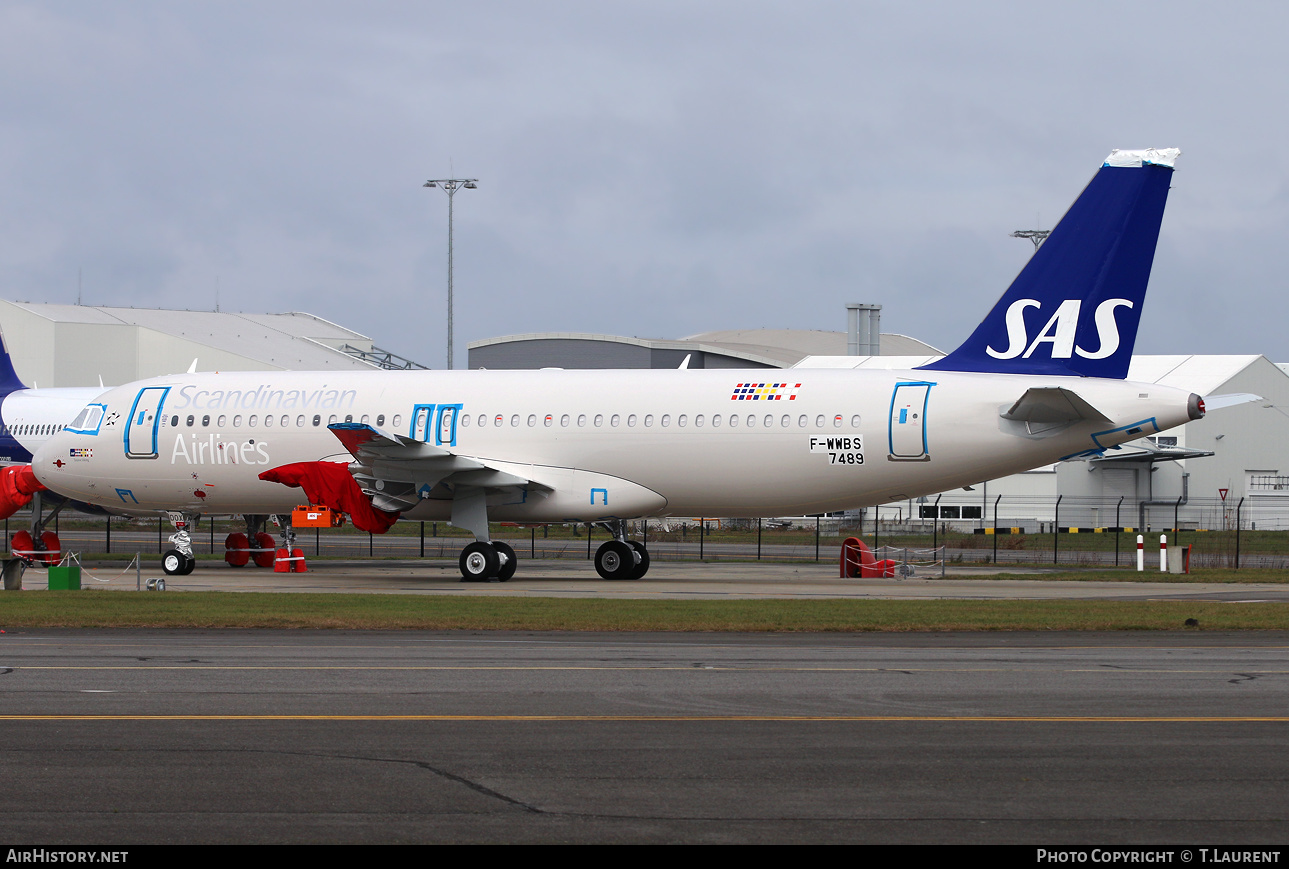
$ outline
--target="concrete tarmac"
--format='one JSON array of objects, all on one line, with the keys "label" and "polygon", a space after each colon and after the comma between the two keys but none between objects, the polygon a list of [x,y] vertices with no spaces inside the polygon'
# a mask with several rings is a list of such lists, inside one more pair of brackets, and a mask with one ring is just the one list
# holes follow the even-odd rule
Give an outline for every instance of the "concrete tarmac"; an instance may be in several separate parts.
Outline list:
[{"label": "concrete tarmac", "polygon": [[[190,576],[164,577],[157,556],[147,556],[139,573],[118,563],[91,564],[81,580],[84,588],[130,590],[150,578],[164,578],[169,591],[352,592],[455,595],[709,599],[753,598],[1036,599],[1289,601],[1289,584],[1246,583],[1043,581],[1050,569],[952,565],[943,579],[936,570],[923,569],[910,578],[840,579],[836,564],[729,562],[655,562],[643,580],[614,582],[602,581],[589,561],[569,559],[521,559],[516,574],[510,582],[463,583],[455,559],[359,560],[306,560],[307,573],[279,573],[256,567],[233,568],[205,557]],[[46,572],[33,568],[24,575],[24,588],[37,589],[47,586]],[[991,578],[1000,572],[1032,574],[1034,581]]]},{"label": "concrete tarmac", "polygon": [[1127,845],[1274,846],[1289,840],[1289,762],[1283,749],[1289,720],[1289,634],[996,634],[876,635],[531,634],[471,632],[32,630],[0,634],[0,693],[5,781],[0,800],[10,846],[126,845],[152,843],[700,842],[705,843],[1022,843],[1046,847]]}]

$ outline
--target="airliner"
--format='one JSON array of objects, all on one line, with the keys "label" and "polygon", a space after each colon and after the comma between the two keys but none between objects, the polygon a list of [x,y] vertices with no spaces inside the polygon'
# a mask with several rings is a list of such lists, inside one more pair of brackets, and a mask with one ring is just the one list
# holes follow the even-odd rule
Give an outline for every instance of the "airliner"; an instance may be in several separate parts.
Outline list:
[{"label": "airliner", "polygon": [[[56,533],[44,529],[68,502],[56,497],[51,498],[53,510],[47,514],[43,512],[39,494],[44,488],[34,476],[30,463],[34,452],[75,417],[87,403],[108,390],[104,387],[27,388],[19,378],[0,335],[0,519],[6,519],[35,500],[31,529],[17,531],[11,541],[11,550],[24,560],[56,562],[60,554],[60,546]],[[78,504],[78,508],[101,513],[101,509]]]},{"label": "airliner", "polygon": [[[360,529],[383,533],[397,520],[446,520],[474,534],[458,559],[463,580],[508,580],[518,564],[511,547],[490,538],[488,521],[603,523],[613,534],[596,552],[595,567],[605,579],[639,579],[649,570],[649,551],[626,534],[628,519],[675,516],[768,516],[820,513],[917,497],[1075,457],[1094,455],[1205,415],[1203,398],[1183,390],[1125,381],[1178,149],[1113,151],[1075,202],[967,341],[947,356],[914,370],[605,370],[201,373],[154,378],[111,389],[88,403],[73,422],[37,449],[32,468],[41,483],[62,495],[127,514],[288,514],[301,499],[346,513]],[[191,571],[191,553],[171,552],[164,560],[166,572]]]}]

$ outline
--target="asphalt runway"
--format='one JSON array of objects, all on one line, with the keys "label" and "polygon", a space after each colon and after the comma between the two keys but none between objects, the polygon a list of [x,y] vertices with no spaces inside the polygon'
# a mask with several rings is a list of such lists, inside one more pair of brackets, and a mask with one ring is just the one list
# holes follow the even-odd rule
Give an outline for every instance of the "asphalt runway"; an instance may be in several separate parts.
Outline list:
[{"label": "asphalt runway", "polygon": [[[81,582],[86,589],[133,591],[148,579],[164,578],[168,591],[351,592],[466,595],[707,599],[757,598],[1018,599],[1289,601],[1289,583],[1242,583],[1038,581],[1053,569],[951,565],[945,578],[935,569],[922,568],[910,578],[840,579],[836,563],[655,562],[644,580],[611,582],[600,579],[589,561],[569,559],[520,559],[518,570],[510,582],[462,583],[456,559],[344,560],[306,560],[307,573],[279,573],[256,567],[233,568],[205,556],[191,576],[164,577],[158,556],[147,556],[139,573],[119,563],[90,563]],[[47,588],[47,573],[34,567],[23,576],[25,589]],[[1036,581],[994,579],[994,573],[1031,574]]]},{"label": "asphalt runway", "polygon": [[708,842],[1024,843],[1034,845],[1277,845],[1289,840],[1289,633],[868,635],[536,634],[465,632],[30,630],[0,634],[0,718],[4,719],[2,807],[8,844],[112,846],[149,843]]}]

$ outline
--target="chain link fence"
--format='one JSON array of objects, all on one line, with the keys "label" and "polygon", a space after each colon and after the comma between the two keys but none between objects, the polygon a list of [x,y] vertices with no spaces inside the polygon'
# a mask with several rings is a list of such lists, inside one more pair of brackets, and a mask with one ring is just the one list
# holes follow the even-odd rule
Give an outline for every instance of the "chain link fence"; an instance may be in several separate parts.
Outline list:
[{"label": "chain link fence", "polygon": [[[832,515],[771,519],[679,518],[630,522],[630,536],[645,543],[656,560],[839,562],[841,544],[849,537],[858,537],[873,549],[943,550],[948,563],[976,563],[1124,567],[1135,566],[1137,534],[1143,535],[1148,559],[1157,563],[1160,534],[1168,535],[1169,545],[1191,546],[1191,566],[1289,568],[1289,498],[1197,499],[1154,502],[1123,499],[990,497],[969,503],[942,497]],[[383,535],[371,535],[346,525],[339,528],[297,530],[297,545],[310,557],[456,559],[471,535],[444,522],[404,521]],[[162,518],[128,519],[68,514],[51,522],[64,550],[91,556],[102,554],[158,554],[170,548],[171,525]],[[530,527],[494,524],[492,535],[509,543],[521,558],[588,559],[609,536],[604,528],[573,524]],[[241,517],[203,517],[192,531],[193,550],[202,560],[223,558],[225,537],[247,531]],[[6,539],[30,525],[30,513],[22,510],[5,522]],[[270,523],[265,530],[276,538],[278,529]]]}]

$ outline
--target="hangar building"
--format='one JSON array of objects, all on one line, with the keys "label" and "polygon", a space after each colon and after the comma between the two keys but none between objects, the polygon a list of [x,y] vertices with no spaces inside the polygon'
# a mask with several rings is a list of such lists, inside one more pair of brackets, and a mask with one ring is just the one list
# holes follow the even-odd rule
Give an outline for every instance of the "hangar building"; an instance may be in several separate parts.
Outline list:
[{"label": "hangar building", "polygon": [[48,387],[94,386],[101,382],[112,385],[188,370],[196,358],[199,370],[339,370],[423,367],[376,347],[371,338],[308,313],[254,314],[50,304],[0,301],[0,327],[17,372],[24,384]]}]

